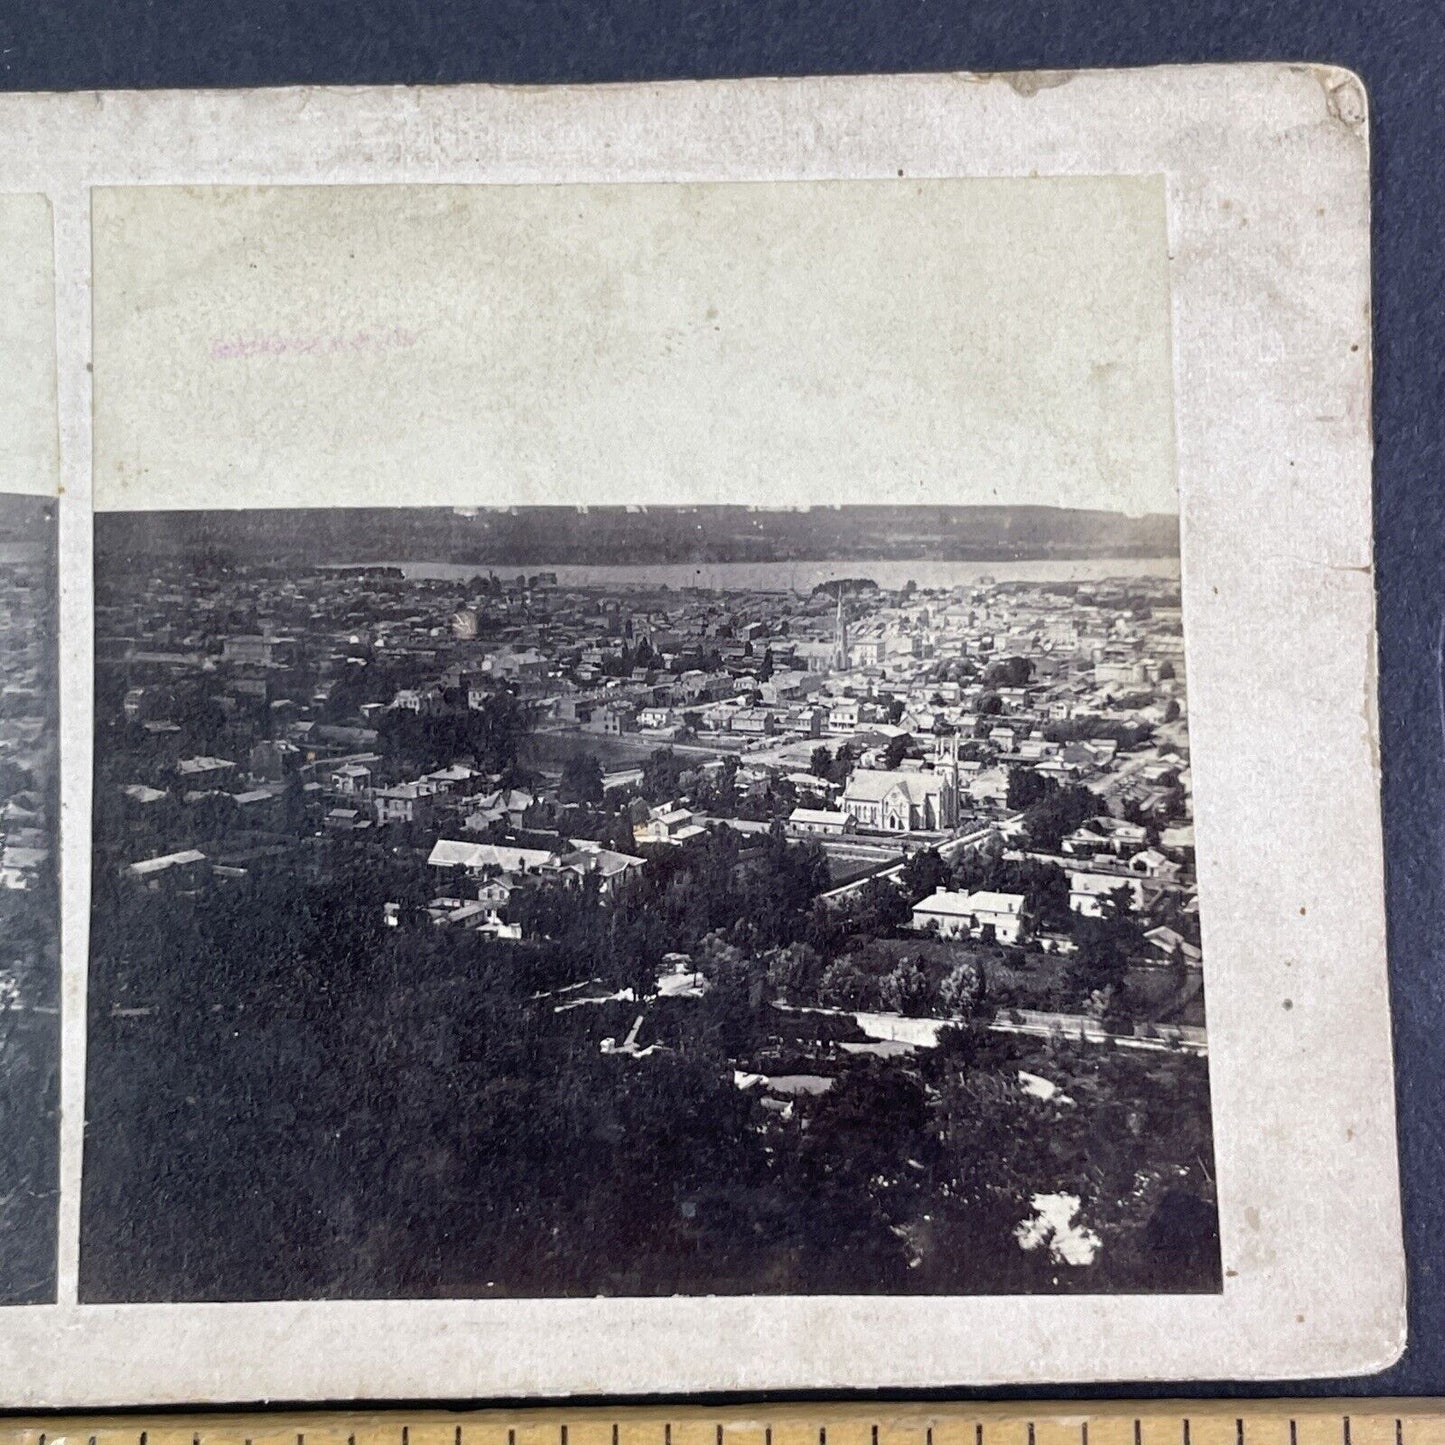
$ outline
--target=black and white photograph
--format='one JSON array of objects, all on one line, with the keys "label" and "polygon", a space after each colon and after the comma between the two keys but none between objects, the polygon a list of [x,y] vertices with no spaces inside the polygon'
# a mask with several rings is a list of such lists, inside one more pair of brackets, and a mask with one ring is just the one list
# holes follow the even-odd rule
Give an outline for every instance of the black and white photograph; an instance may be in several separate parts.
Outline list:
[{"label": "black and white photograph", "polygon": [[1325,66],[1083,74],[1062,85],[939,76],[641,86],[25,98],[0,179],[58,178],[28,214],[27,255],[54,234],[54,313],[32,304],[10,327],[37,344],[15,486],[55,479],[60,623],[50,797],[23,736],[45,695],[30,662],[47,637],[17,590],[4,865],[18,909],[58,897],[59,974],[14,965],[6,1041],[31,1040],[36,1155],[27,1194],[49,1234],[17,1290],[46,1305],[0,1312],[0,1402],[31,1405],[545,1397],[1289,1376],[1367,1368],[1399,1349],[1403,1284],[1393,1130],[1370,552],[1367,150],[1352,79]]},{"label": "black and white photograph", "polygon": [[0,494],[0,1305],[52,1303],[56,1293],[59,1132],[60,1013],[59,904],[56,869],[58,854],[58,771],[56,645],[56,502],[42,497]]},{"label": "black and white photograph", "polygon": [[89,1301],[449,1296],[1210,1291],[1220,1284],[1175,516],[1023,507],[855,507],[774,512],[735,507],[105,514],[97,519],[95,827],[82,1298]]}]

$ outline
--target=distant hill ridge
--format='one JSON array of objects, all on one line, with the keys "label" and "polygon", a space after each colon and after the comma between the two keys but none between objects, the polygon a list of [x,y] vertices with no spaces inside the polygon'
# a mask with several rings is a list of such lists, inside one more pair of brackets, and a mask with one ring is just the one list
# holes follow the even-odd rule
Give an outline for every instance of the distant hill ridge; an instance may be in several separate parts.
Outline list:
[{"label": "distant hill ridge", "polygon": [[112,559],[195,555],[252,566],[270,562],[306,565],[431,561],[500,569],[528,566],[846,560],[1015,560],[1177,556],[1178,518],[1164,513],[1133,517],[1110,511],[1028,506],[857,506],[774,512],[731,506],[634,509],[614,507],[456,511],[448,508],[314,509],[99,514],[96,548]]}]

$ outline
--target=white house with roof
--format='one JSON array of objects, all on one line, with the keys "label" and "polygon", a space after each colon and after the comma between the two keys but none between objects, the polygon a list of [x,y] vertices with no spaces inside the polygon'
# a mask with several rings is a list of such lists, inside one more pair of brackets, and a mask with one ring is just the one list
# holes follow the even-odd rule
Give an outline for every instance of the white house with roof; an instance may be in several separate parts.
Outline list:
[{"label": "white house with roof", "polygon": [[1099,816],[1085,822],[1062,840],[1062,853],[1074,856],[1088,857],[1106,853],[1124,857],[1145,847],[1148,838],[1144,826],[1122,819],[1105,816]]},{"label": "white house with roof", "polygon": [[1197,968],[1202,966],[1202,951],[1172,928],[1161,926],[1147,931],[1144,935],[1146,942],[1166,961],[1180,960],[1188,967]]},{"label": "white house with roof", "polygon": [[1070,872],[1070,910],[1085,917],[1104,917],[1110,898],[1121,888],[1127,892],[1132,909],[1140,909],[1143,904],[1143,888],[1140,879],[1113,873]]},{"label": "white house with roof", "polygon": [[383,825],[394,823],[425,824],[430,821],[440,787],[424,780],[403,783],[392,787],[375,789],[371,797],[377,823]]},{"label": "white house with roof", "polygon": [[973,802],[984,805],[1006,806],[1008,790],[1008,769],[1001,766],[967,769],[966,791]]},{"label": "white house with roof", "polygon": [[638,844],[681,844],[704,833],[706,829],[697,824],[693,811],[670,802],[649,808],[648,818],[633,825],[634,840]]},{"label": "white house with roof", "polygon": [[990,927],[999,943],[1017,944],[1025,934],[1025,897],[1021,894],[982,890],[969,893],[941,888],[913,907],[912,926],[921,930],[933,926],[942,937],[977,936]]},{"label": "white house with roof", "polygon": [[605,897],[624,878],[645,867],[645,859],[606,848],[594,841],[574,838],[569,840],[572,851],[551,855],[540,870],[544,877],[549,875],[574,884],[590,874],[598,878],[601,892]]},{"label": "white house with roof", "polygon": [[793,830],[810,835],[837,836],[853,831],[855,824],[853,817],[845,811],[803,807],[796,807],[789,816],[788,823]]},{"label": "white house with roof", "polygon": [[429,687],[401,689],[395,695],[391,705],[394,710],[410,712],[422,717],[434,717],[446,712],[445,700],[440,689],[434,686]]},{"label": "white house with roof", "polygon": [[364,764],[357,762],[349,762],[335,769],[330,776],[333,790],[339,793],[350,795],[363,795],[369,791],[372,778],[372,770]]},{"label": "white house with roof", "polygon": [[1170,859],[1158,850],[1153,848],[1146,848],[1132,857],[1128,864],[1130,872],[1138,876],[1161,882],[1171,881],[1178,877],[1181,870],[1180,864]]}]

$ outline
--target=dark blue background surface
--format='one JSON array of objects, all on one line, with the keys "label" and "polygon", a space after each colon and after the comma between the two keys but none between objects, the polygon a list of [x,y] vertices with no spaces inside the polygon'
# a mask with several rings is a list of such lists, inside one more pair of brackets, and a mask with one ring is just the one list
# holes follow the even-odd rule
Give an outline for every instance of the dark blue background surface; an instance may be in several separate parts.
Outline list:
[{"label": "dark blue background surface", "polygon": [[[1445,1393],[1445,1285],[1441,1263],[1445,1210],[1445,1002],[1441,932],[1445,877],[1445,789],[1441,661],[1445,518],[1441,485],[1445,350],[1445,186],[1445,7],[1434,3],[1307,3],[1258,0],[1054,0],[1050,3],[947,4],[940,0],[698,0],[691,4],[510,0],[490,5],[444,0],[294,0],[137,3],[133,0],[0,0],[0,88],[8,90],[331,83],[570,82],[870,72],[1138,66],[1170,62],[1261,60],[1323,61],[1348,66],[1363,76],[1371,100],[1374,179],[1376,509],[1385,818],[1402,1158],[1410,1266],[1410,1347],[1399,1367],[1371,1379],[1260,1387],[1247,1393]],[[1119,1384],[1090,1394],[1242,1393],[1226,1385],[1156,1389]]]}]

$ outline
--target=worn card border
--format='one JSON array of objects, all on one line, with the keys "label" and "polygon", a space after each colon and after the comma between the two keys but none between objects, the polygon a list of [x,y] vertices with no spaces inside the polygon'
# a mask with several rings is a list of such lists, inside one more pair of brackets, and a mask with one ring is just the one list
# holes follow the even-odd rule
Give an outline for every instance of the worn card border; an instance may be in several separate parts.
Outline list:
[{"label": "worn card border", "polygon": [[[1404,1346],[1404,1290],[1385,957],[1370,481],[1369,166],[1365,91],[1353,74],[1326,67],[1259,65],[999,76],[945,75],[546,88],[360,89],[0,97],[0,190],[46,193],[54,213],[61,460],[64,1030],[61,1304],[0,1314],[0,1404],[19,1406],[408,1397],[501,1397],[1339,1375],[1382,1369]],[[1225,1283],[1218,1297],[769,1298],[76,1306],[75,1296],[83,1103],[91,732],[90,187],[115,185],[605,181],[890,177],[1163,174],[1167,185],[1188,685]]]}]

